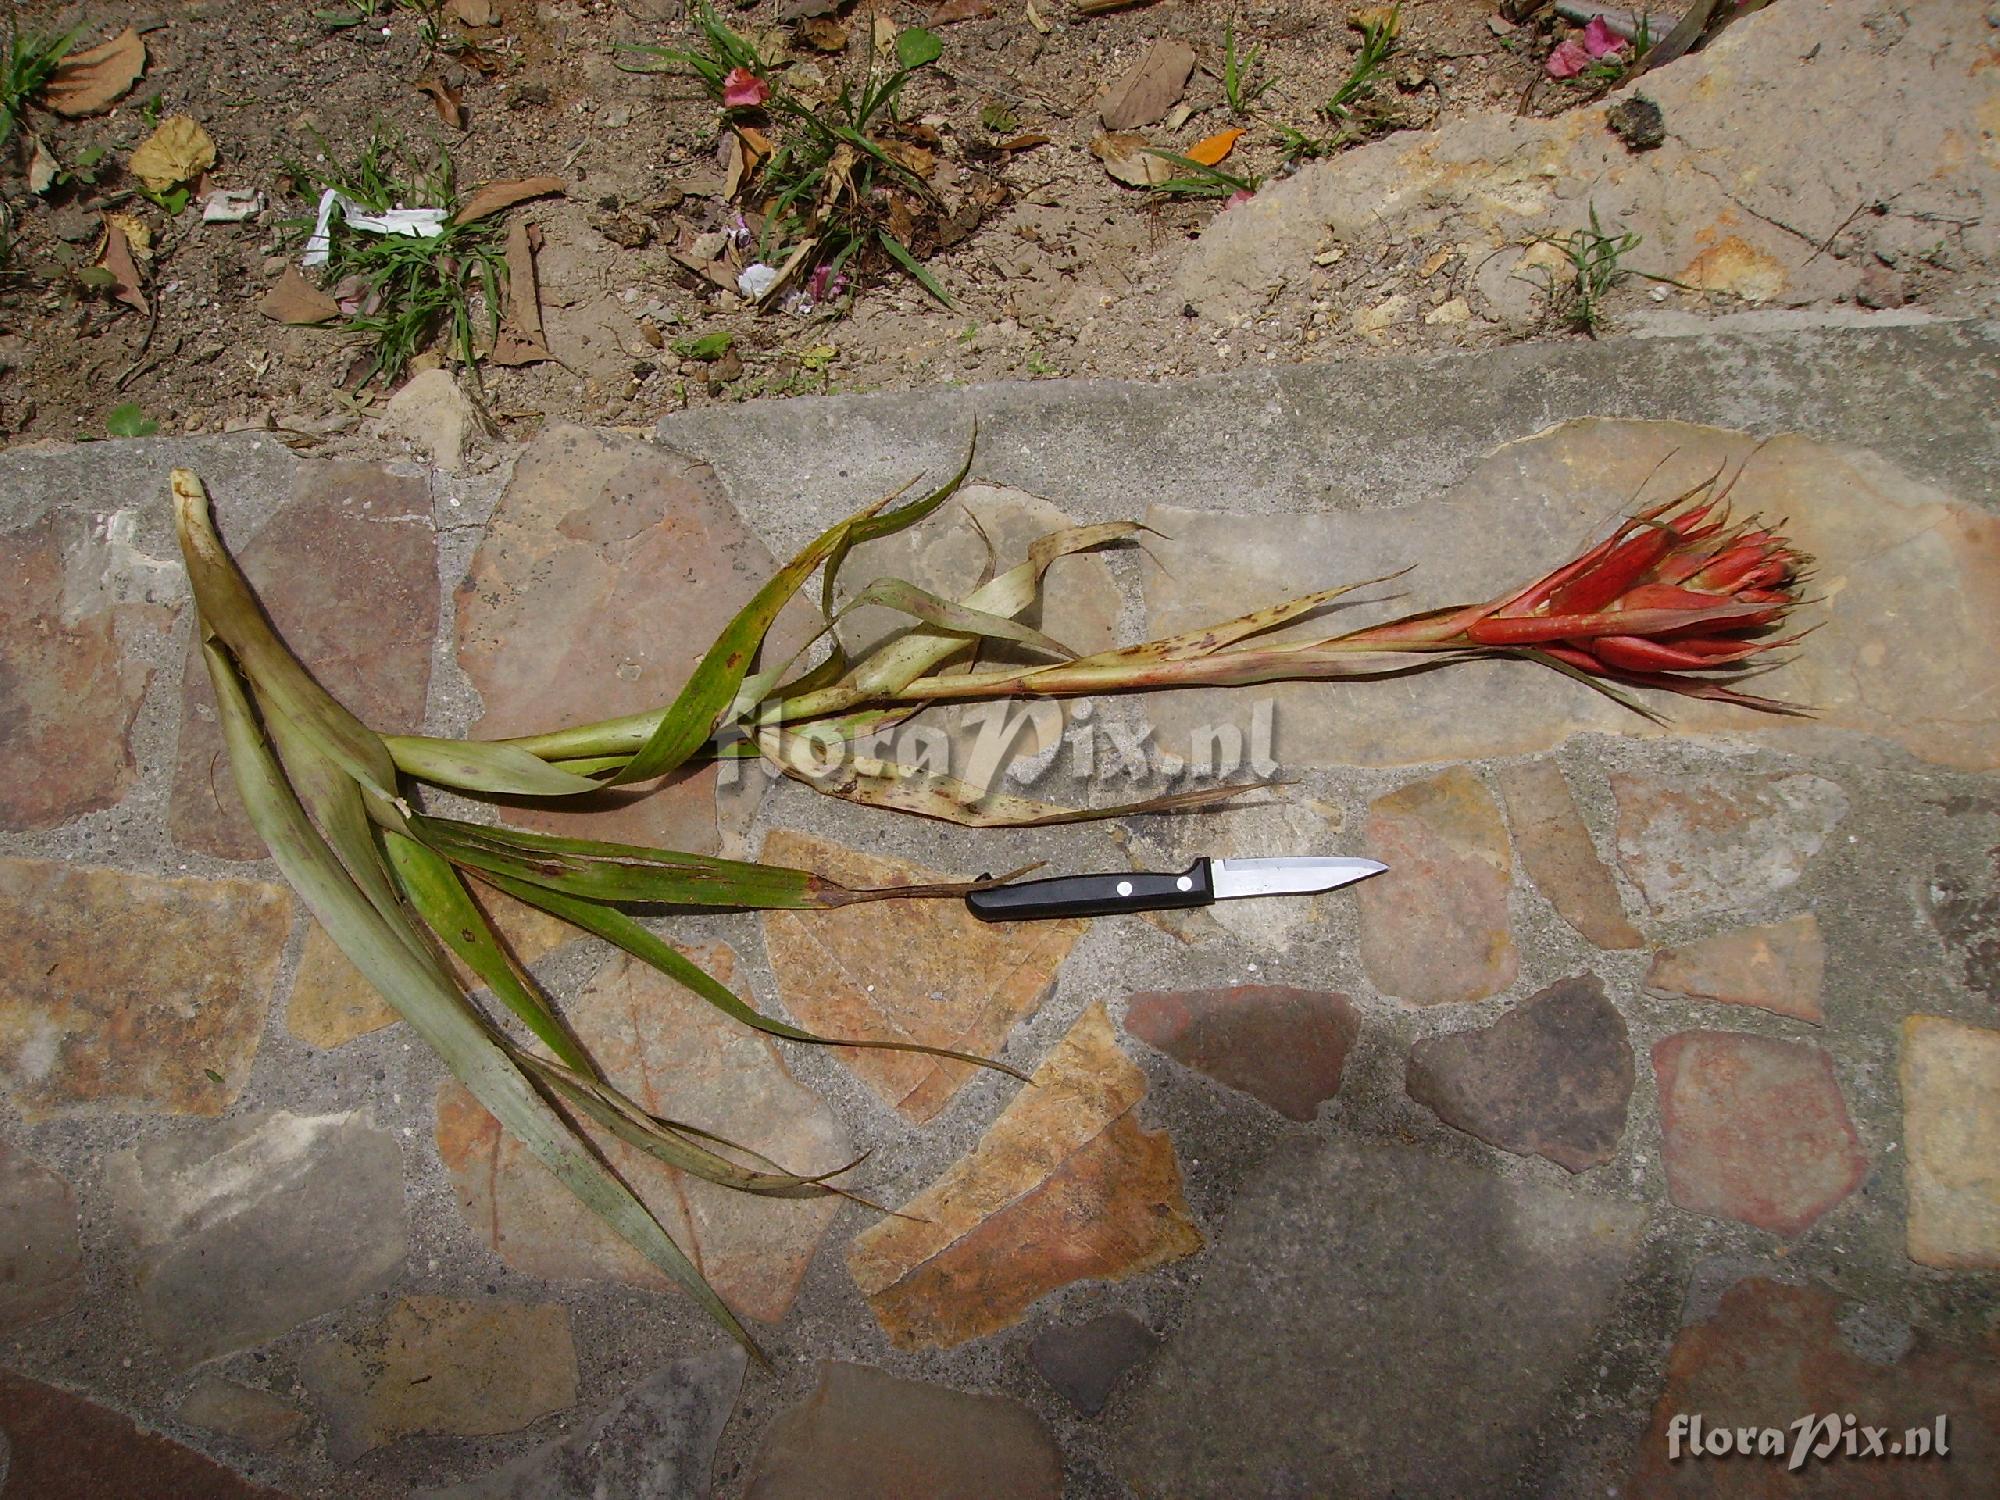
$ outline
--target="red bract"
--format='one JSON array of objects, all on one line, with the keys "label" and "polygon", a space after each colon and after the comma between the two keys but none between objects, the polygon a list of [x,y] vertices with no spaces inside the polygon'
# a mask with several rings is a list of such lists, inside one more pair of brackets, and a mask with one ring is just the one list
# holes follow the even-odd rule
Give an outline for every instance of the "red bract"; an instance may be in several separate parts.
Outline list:
[{"label": "red bract", "polygon": [[770,97],[770,87],[765,81],[747,69],[739,66],[730,70],[723,80],[722,102],[725,108],[761,107]]}]

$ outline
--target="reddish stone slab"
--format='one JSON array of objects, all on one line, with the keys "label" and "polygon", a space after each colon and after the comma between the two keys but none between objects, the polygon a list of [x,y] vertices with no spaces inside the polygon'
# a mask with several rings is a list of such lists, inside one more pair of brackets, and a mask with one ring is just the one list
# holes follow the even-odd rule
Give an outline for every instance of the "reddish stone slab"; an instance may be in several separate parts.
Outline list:
[{"label": "reddish stone slab", "polygon": [[[541,434],[522,455],[456,596],[458,660],[481,695],[485,711],[471,732],[480,737],[504,737],[559,729],[668,704],[729,620],[776,568],[775,560],[739,518],[710,467],[642,439],[558,425]],[[716,849],[715,771],[711,768],[675,777],[663,786],[624,790],[510,814],[510,822],[565,834],[706,852]]]},{"label": "reddish stone slab", "polygon": [[195,1451],[138,1427],[128,1417],[76,1395],[11,1372],[0,1371],[0,1431],[7,1438],[0,1490],[11,1500],[78,1500],[119,1497],[123,1500],[287,1500],[283,1492],[255,1483]]},{"label": "reddish stone slab", "polygon": [[1371,981],[1384,993],[1421,1005],[1472,1002],[1505,989],[1515,978],[1519,962],[1507,921],[1512,857],[1508,836],[1493,800],[1473,772],[1457,766],[1436,776],[1407,785],[1374,801],[1366,824],[1367,853],[1390,866],[1388,872],[1355,887],[1362,922],[1361,953]]},{"label": "reddish stone slab", "polygon": [[1641,947],[1644,939],[1625,913],[1616,884],[1598,854],[1559,765],[1553,760],[1540,759],[1507,765],[1497,773],[1514,841],[1529,877],[1565,921],[1598,948],[1618,950]]},{"label": "reddish stone slab", "polygon": [[1782,923],[1740,929],[1655,954],[1644,983],[1648,991],[1728,1004],[1751,1006],[1817,1024],[1823,1024],[1822,992],[1825,966],[1825,947],[1815,915],[1809,913]]},{"label": "reddish stone slab", "polygon": [[1576,1173],[1611,1160],[1623,1134],[1634,1077],[1633,1055],[1622,1020],[1594,974],[1564,980],[1536,995],[1487,1028],[1422,1039],[1412,1047],[1406,1074],[1407,1092],[1452,1125],[1512,1153],[1540,1155]]},{"label": "reddish stone slab", "polygon": [[[1986,1499],[2000,1470],[2000,1340],[1989,1335],[1983,1347],[1948,1343],[1921,1331],[1891,1359],[1878,1349],[1858,1349],[1841,1327],[1856,1307],[1822,1289],[1750,1277],[1726,1290],[1712,1315],[1681,1330],[1672,1346],[1661,1396],[1639,1448],[1629,1493],[1637,1500],[1807,1500],[1872,1500],[1877,1497]],[[1914,1428],[1933,1433],[1938,1415],[1945,1415],[1949,1458],[1847,1457],[1843,1451],[1788,1472],[1789,1446],[1801,1417],[1852,1414],[1858,1423],[1886,1429],[1883,1440],[1905,1443]],[[1689,1423],[1697,1415],[1708,1430],[1784,1429],[1787,1456],[1689,1457],[1685,1446]],[[1683,1456],[1673,1459],[1669,1439],[1679,1418]]]},{"label": "reddish stone slab", "polygon": [[1689,1031],[1663,1038],[1652,1050],[1664,1136],[1663,1155],[1671,1196],[1682,1207],[1715,1217],[1733,1218],[1787,1237],[1798,1236],[1855,1190],[1867,1175],[1868,1164],[1836,1080],[1830,1055],[1811,1044],[1720,1031]]},{"label": "reddish stone slab", "polygon": [[0,1334],[63,1313],[83,1290],[83,1270],[74,1193],[66,1181],[29,1156],[0,1141]]},{"label": "reddish stone slab", "polygon": [[1129,997],[1124,1025],[1127,1032],[1229,1087],[1247,1093],[1294,1120],[1311,1121],[1319,1104],[1338,1093],[1345,1060],[1359,1033],[1359,1015],[1344,994],[1282,986],[1249,985],[1226,989],[1140,993]]},{"label": "reddish stone slab", "polygon": [[775,1420],[744,1491],[747,1500],[969,1500],[1055,1500],[1062,1492],[1063,1460],[1044,1422],[1025,1405],[1000,1396],[966,1394],[941,1386],[898,1378],[866,1366],[826,1361],[813,1394]]},{"label": "reddish stone slab", "polygon": [[52,828],[82,814],[114,805],[124,794],[137,774],[128,739],[152,670],[122,648],[121,635],[141,626],[163,627],[171,615],[157,606],[119,602],[89,577],[73,578],[72,562],[87,550],[83,518],[52,515],[31,526],[0,534],[0,575],[8,584],[0,594],[0,759],[11,769],[0,781],[0,828],[18,831]]},{"label": "reddish stone slab", "polygon": [[[325,688],[370,726],[384,732],[410,732],[423,728],[439,598],[429,487],[420,475],[395,475],[373,463],[336,462],[304,466],[293,493],[252,539],[224,536],[282,636]],[[168,817],[170,836],[180,848],[238,861],[264,857],[265,849],[236,796],[205,667],[196,642],[184,664],[180,745]]]}]

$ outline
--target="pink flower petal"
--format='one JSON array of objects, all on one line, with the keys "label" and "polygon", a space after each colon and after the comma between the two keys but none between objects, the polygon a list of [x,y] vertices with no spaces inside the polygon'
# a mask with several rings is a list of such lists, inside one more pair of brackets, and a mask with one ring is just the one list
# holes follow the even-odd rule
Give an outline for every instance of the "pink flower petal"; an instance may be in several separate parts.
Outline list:
[{"label": "pink flower petal", "polygon": [[723,79],[723,103],[725,108],[754,107],[760,106],[768,100],[771,90],[766,82],[745,68],[739,67],[732,69]]},{"label": "pink flower petal", "polygon": [[1583,46],[1573,37],[1563,41],[1551,53],[1546,61],[1545,67],[1549,76],[1560,79],[1573,77],[1587,69],[1591,59]]},{"label": "pink flower petal", "polygon": [[1223,206],[1226,209],[1251,200],[1254,195],[1254,190],[1244,189],[1238,189],[1228,197]]},{"label": "pink flower petal", "polygon": [[1621,51],[1626,46],[1624,39],[1611,30],[1604,17],[1600,15],[1593,18],[1586,26],[1583,33],[1583,46],[1589,57],[1595,59]]}]

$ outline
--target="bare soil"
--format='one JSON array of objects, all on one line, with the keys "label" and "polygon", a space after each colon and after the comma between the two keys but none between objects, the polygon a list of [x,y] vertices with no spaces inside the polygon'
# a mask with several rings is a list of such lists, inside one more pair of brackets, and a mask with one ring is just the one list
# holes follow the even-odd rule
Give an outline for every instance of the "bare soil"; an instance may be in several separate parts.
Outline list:
[{"label": "bare soil", "polygon": [[[1177,152],[1236,125],[1247,131],[1223,166],[1234,175],[1272,179],[1287,171],[1276,123],[1325,133],[1317,108],[1346,74],[1361,39],[1346,5],[1299,0],[1244,6],[1172,0],[1086,17],[1061,0],[921,5],[908,0],[848,0],[826,14],[846,25],[845,47],[820,51],[788,20],[814,0],[723,0],[723,18],[831,85],[866,66],[876,3],[897,26],[931,24],[945,42],[942,60],[913,79],[900,114],[936,134],[934,186],[947,205],[983,197],[975,228],[927,262],[951,301],[944,307],[891,264],[868,267],[848,297],[810,313],[758,310],[677,258],[740,211],[722,196],[727,145],[716,106],[688,79],[632,72],[627,44],[690,44],[679,0],[495,0],[496,26],[473,29],[445,15],[439,47],[420,9],[396,8],[341,28],[320,18],[366,0],[220,0],[202,5],[106,0],[87,6],[17,6],[24,28],[88,27],[83,44],[134,25],[151,55],[146,76],[111,113],[72,122],[37,112],[27,121],[65,165],[103,147],[99,180],[30,193],[19,131],[0,168],[14,245],[0,288],[0,440],[102,436],[107,410],[130,401],[168,432],[272,427],[302,446],[355,426],[382,390],[351,391],[358,339],[335,328],[285,326],[259,314],[258,300],[300,252],[296,236],[312,195],[293,169],[322,151],[349,156],[378,128],[453,158],[461,184],[555,173],[567,192],[513,209],[541,229],[538,280],[552,361],[518,368],[485,367],[464,382],[503,433],[551,417],[638,424],[688,403],[1061,375],[1155,378],[1312,357],[1338,319],[1236,328],[1200,320],[1173,290],[1176,252],[1223,208],[1218,200],[1166,199],[1114,182],[1092,151],[1103,93],[1161,37],[1188,41],[1200,60],[1177,112],[1144,133]],[[1541,61],[1568,23],[1498,24],[1495,0],[1410,0],[1396,53],[1361,115],[1376,134],[1494,107],[1552,113],[1603,91],[1545,79]],[[203,122],[220,158],[178,217],[136,197],[118,167],[161,117],[182,113]],[[92,290],[73,275],[94,261],[105,209],[136,213],[155,233],[150,317]],[[1274,80],[1246,117],[1231,113],[1222,88],[1224,26],[1233,13],[1240,51],[1263,50],[1252,80]],[[262,189],[270,205],[245,224],[202,223],[200,193],[214,187]],[[415,84],[434,76],[462,95],[468,126],[454,131]],[[673,346],[721,329],[735,335],[730,357],[705,364]],[[1510,337],[1499,330],[1439,327],[1436,339],[1453,344]],[[1000,142],[1026,135],[1048,140],[1008,152]]]}]

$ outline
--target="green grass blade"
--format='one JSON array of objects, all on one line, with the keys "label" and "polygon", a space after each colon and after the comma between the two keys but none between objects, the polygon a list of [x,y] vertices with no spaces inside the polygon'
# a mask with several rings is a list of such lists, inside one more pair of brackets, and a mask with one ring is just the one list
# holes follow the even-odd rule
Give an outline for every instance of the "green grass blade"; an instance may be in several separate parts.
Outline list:
[{"label": "green grass blade", "polygon": [[889,255],[944,307],[952,308],[954,304],[932,275],[899,240],[885,230],[877,230],[878,241]]},{"label": "green grass blade", "polygon": [[603,790],[603,783],[552,765],[515,746],[503,742],[446,740],[423,736],[383,736],[383,742],[399,769],[417,779],[438,785],[490,795],[548,797],[579,795]]},{"label": "green grass blade", "polygon": [[396,879],[413,908],[443,943],[467,965],[508,1009],[566,1066],[599,1079],[602,1075],[539,991],[523,978],[450,862],[415,839],[390,832],[383,839]]},{"label": "green grass blade", "polygon": [[395,765],[380,739],[314,681],[273,630],[249,586],[216,533],[206,491],[193,471],[175,468],[170,476],[179,540],[199,614],[226,646],[272,711],[295,724],[351,776],[392,802],[398,797]]},{"label": "green grass blade", "polygon": [[238,667],[218,645],[205,641],[204,650],[236,785],[251,819],[285,876],[341,950],[440,1056],[471,1093],[590,1209],[680,1285],[760,1363],[769,1365],[749,1333],[646,1208],[536,1090],[456,989],[416,959],[354,882],[314,828],[256,723]]},{"label": "green grass blade", "polygon": [[497,888],[607,940],[686,987],[729,1017],[768,1035],[806,1044],[917,1052],[993,1069],[1025,1080],[1026,1076],[1009,1065],[973,1054],[911,1042],[835,1038],[823,1036],[761,1014],[678,950],[622,911],[508,877],[486,875]]}]

